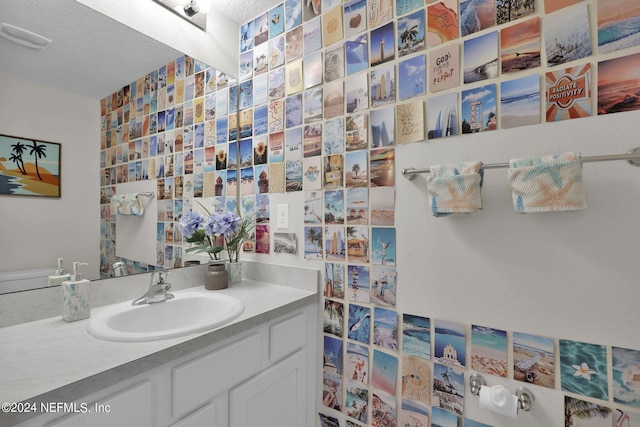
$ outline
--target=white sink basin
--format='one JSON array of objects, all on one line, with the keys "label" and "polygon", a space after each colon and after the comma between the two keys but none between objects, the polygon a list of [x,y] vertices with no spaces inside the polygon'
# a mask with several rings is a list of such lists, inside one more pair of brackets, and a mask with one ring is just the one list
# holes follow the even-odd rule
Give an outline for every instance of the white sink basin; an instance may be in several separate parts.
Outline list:
[{"label": "white sink basin", "polygon": [[178,292],[173,299],[157,303],[133,306],[130,301],[113,305],[93,315],[87,327],[88,332],[93,336],[100,339],[112,341],[149,341],[176,337],[207,330],[223,325],[237,318],[244,310],[244,306],[241,301],[229,295],[204,292]]}]

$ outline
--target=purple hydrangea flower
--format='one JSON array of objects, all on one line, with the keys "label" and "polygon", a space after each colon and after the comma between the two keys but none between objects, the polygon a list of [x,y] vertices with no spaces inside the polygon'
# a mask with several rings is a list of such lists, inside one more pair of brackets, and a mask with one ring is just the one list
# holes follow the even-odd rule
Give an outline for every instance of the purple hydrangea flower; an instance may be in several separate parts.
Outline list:
[{"label": "purple hydrangea flower", "polygon": [[240,222],[240,218],[235,214],[228,212],[218,213],[220,212],[213,212],[205,225],[205,231],[209,234],[221,235],[227,237],[235,233],[238,227],[238,223]]},{"label": "purple hydrangea flower", "polygon": [[204,217],[200,213],[196,212],[186,212],[180,219],[178,224],[184,237],[188,238],[192,236],[201,226],[204,221]]}]

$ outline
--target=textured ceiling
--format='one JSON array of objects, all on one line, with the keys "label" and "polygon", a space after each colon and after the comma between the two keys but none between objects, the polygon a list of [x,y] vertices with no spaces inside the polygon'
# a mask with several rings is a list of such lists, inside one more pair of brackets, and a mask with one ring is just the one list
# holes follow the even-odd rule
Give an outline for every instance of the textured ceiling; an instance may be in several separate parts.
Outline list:
[{"label": "textured ceiling", "polygon": [[[40,52],[15,44],[0,37],[0,72],[21,77],[48,86],[96,99],[116,90],[127,82],[131,82],[181,55],[181,53],[73,0],[44,1],[40,0],[0,0],[0,21],[41,35],[54,41],[45,51]],[[282,0],[212,0],[212,9],[241,24],[282,2]]]}]

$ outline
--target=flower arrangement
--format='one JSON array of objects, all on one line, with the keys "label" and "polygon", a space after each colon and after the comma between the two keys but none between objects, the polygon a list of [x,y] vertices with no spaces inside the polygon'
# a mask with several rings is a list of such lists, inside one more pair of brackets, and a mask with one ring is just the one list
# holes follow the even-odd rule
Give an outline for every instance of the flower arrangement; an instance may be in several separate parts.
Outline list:
[{"label": "flower arrangement", "polygon": [[188,212],[180,218],[178,225],[186,241],[195,245],[187,249],[186,252],[207,252],[211,260],[219,260],[221,252],[226,249],[231,262],[238,262],[242,243],[248,236],[253,224],[251,217],[241,218],[238,214],[231,212],[207,212],[208,216],[204,216],[197,212]]}]

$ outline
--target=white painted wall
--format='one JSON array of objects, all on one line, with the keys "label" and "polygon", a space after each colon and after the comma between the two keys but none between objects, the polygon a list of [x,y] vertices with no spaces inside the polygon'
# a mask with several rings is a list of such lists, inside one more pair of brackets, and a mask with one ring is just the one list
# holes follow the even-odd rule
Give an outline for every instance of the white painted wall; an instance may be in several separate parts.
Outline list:
[{"label": "white painted wall", "polygon": [[99,240],[100,236],[99,185],[99,175],[96,168],[99,164],[100,134],[100,114],[98,101],[36,84],[13,76],[0,74],[0,134],[32,138],[61,143],[61,198],[46,198],[15,196],[0,196],[0,271],[8,271],[55,266],[58,257],[64,257],[66,267],[70,270],[73,261],[89,262],[89,266],[83,269],[86,278],[99,278]]}]

